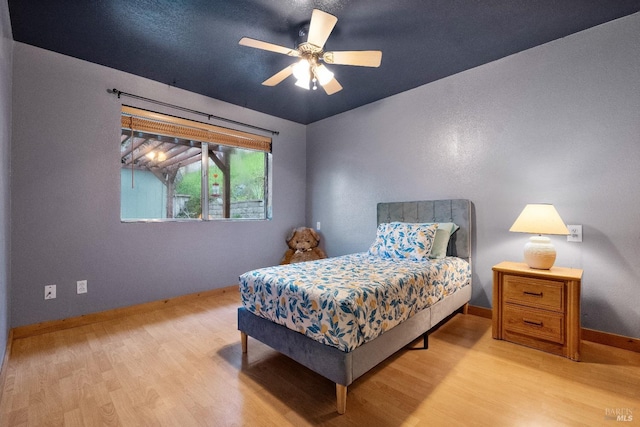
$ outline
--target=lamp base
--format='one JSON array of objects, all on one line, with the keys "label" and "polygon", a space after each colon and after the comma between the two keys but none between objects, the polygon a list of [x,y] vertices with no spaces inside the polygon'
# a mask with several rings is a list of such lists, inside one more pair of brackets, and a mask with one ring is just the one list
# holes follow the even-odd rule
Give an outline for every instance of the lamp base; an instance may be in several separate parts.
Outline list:
[{"label": "lamp base", "polygon": [[524,260],[530,268],[548,270],[553,266],[556,258],[556,251],[549,237],[541,236],[531,236],[528,243],[524,246]]}]

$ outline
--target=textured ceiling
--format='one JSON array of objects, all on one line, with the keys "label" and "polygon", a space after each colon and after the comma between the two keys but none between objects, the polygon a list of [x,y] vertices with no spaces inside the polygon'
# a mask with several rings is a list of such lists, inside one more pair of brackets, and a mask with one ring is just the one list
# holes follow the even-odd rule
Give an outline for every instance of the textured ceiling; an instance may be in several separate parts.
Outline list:
[{"label": "textured ceiling", "polygon": [[[307,124],[416,87],[623,16],[640,11],[640,0],[375,0],[363,1],[239,0],[8,0],[14,40],[120,70],[292,121]],[[324,50],[381,50],[383,54],[380,68],[369,68],[332,65],[331,70],[345,89],[329,97],[323,90],[307,91],[295,86],[292,76],[273,88],[260,83],[296,60],[291,57],[241,46],[237,42],[245,36],[293,48],[299,26],[309,20],[314,7],[338,16],[338,22]],[[114,83],[119,89],[126,90],[125,85]]]}]

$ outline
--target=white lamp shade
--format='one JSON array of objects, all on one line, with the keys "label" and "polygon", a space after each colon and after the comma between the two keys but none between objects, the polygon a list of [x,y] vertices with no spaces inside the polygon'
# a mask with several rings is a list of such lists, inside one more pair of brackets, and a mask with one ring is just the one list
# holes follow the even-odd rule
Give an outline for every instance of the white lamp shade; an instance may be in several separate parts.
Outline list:
[{"label": "white lamp shade", "polygon": [[305,59],[301,59],[300,61],[293,66],[292,70],[293,76],[298,80],[310,80],[310,66],[309,62]]},{"label": "white lamp shade", "polygon": [[310,80],[311,76],[310,65],[306,59],[302,59],[292,67],[292,71],[294,76],[297,80],[295,84],[299,87],[309,90],[310,88]]},{"label": "white lamp shade", "polygon": [[527,204],[523,210],[511,227],[509,231],[514,232],[521,232],[535,234],[568,235],[569,231],[557,211],[553,205],[549,204]]},{"label": "white lamp shade", "polygon": [[314,70],[315,75],[317,78],[319,83],[323,86],[329,82],[333,79],[334,75],[324,64],[319,64]]},{"label": "white lamp shade", "polygon": [[308,79],[300,79],[296,81],[295,85],[297,86],[305,89],[308,90],[310,89],[310,84]]},{"label": "white lamp shade", "polygon": [[293,75],[296,79],[296,86],[309,90],[309,80],[311,80],[311,70],[309,67],[309,62],[305,59],[301,59],[297,64],[293,66]]}]

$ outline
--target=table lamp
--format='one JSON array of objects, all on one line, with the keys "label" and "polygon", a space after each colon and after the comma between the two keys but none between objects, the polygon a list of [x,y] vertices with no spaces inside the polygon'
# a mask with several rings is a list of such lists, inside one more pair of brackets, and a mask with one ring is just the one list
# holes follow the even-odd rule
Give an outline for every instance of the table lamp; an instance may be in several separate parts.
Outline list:
[{"label": "table lamp", "polygon": [[549,237],[542,236],[543,234],[550,235],[568,235],[569,231],[553,205],[549,204],[527,204],[519,216],[511,227],[509,231],[536,234],[538,236],[531,236],[528,243],[524,246],[524,259],[528,266],[535,269],[542,269],[546,270],[552,267],[556,258],[556,251]]}]

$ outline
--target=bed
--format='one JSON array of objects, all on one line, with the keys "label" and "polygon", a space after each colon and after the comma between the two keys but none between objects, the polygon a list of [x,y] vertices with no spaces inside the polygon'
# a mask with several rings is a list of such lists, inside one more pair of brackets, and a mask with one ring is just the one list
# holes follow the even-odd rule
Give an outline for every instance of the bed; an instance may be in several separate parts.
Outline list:
[{"label": "bed", "polygon": [[[248,335],[260,341],[328,379],[336,384],[337,413],[343,414],[346,410],[347,387],[372,368],[423,335],[427,347],[428,332],[457,311],[465,312],[471,296],[471,201],[464,199],[447,200],[381,203],[377,205],[378,228],[375,240],[368,252],[302,263],[253,270],[240,276],[242,306],[238,308],[238,329],[241,333],[242,352],[247,353]],[[418,238],[411,240],[411,252],[403,252],[397,257],[377,253],[390,246],[386,241],[379,245],[381,234],[386,236],[394,227]],[[433,244],[437,227],[446,228],[445,223],[460,227],[451,234],[439,259],[426,259],[420,251],[422,242],[426,239]]]}]

